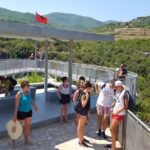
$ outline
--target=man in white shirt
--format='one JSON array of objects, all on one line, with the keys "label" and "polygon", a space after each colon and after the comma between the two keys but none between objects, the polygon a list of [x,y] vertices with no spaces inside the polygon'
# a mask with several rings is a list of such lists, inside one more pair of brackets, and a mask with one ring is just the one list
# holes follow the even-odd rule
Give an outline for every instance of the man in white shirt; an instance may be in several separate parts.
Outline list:
[{"label": "man in white shirt", "polygon": [[[106,83],[101,87],[101,90],[98,85],[97,83],[96,86],[96,93],[99,94],[97,101],[96,106],[98,117],[98,128],[97,135],[100,136],[102,135],[104,139],[107,139],[107,136],[105,135],[105,131],[108,126],[108,119],[110,116],[110,112],[112,104],[112,99],[114,95],[113,80],[112,82]],[[104,119],[103,123],[104,123],[103,127],[103,131],[101,130],[102,122],[102,121],[103,117]]]}]

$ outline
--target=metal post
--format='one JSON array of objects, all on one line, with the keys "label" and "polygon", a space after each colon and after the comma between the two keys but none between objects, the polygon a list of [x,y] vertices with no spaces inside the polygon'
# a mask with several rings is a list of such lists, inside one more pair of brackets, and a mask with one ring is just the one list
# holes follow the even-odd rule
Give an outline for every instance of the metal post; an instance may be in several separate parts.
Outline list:
[{"label": "metal post", "polygon": [[37,68],[37,61],[36,63],[37,59],[37,42],[35,40],[35,60],[34,58],[35,62],[35,76],[37,72],[37,70],[36,72]]},{"label": "metal post", "polygon": [[72,93],[72,52],[73,40],[70,40],[69,45],[69,72],[68,76],[69,78],[69,82],[70,96]]},{"label": "metal post", "polygon": [[47,99],[47,88],[48,82],[47,84],[48,80],[48,42],[46,39],[45,44],[45,81],[44,85],[45,97],[45,102]]}]

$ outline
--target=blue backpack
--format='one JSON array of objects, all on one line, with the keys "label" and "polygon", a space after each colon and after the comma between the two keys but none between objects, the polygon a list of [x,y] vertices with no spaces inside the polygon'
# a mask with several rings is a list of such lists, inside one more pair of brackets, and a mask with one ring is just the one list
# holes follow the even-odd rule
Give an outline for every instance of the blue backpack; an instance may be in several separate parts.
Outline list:
[{"label": "blue backpack", "polygon": [[129,100],[128,107],[129,110],[133,111],[135,107],[135,100],[128,90],[126,90],[125,93],[126,94],[129,96]]}]

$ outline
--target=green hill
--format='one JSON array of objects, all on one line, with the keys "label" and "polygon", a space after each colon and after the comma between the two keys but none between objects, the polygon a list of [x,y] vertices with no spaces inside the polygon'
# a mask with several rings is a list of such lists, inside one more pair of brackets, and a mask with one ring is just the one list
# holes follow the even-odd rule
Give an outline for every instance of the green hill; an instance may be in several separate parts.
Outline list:
[{"label": "green hill", "polygon": [[[47,26],[54,28],[70,30],[79,31],[87,31],[92,28],[99,26],[104,23],[102,22],[89,17],[81,16],[73,14],[55,13],[49,13],[51,14],[43,15],[49,18],[48,19],[49,22]],[[31,13],[23,13],[6,9],[4,8],[0,8],[0,20],[2,21],[6,21],[19,22],[31,24],[38,24],[35,21],[35,15]]]},{"label": "green hill", "polygon": [[89,30],[89,32],[92,32],[102,34],[109,34],[114,35],[116,40],[121,39],[149,39],[150,37],[150,16],[145,16],[147,17],[139,17],[128,22],[116,22],[118,23],[113,22],[108,24],[104,24],[100,26]]},{"label": "green hill", "polygon": [[58,13],[51,13],[45,16],[49,17],[48,18],[49,22],[51,22],[52,25],[58,28],[60,28],[70,30],[74,30],[83,31],[81,30],[87,31],[85,30],[90,29],[92,28],[100,25],[104,23],[103,22],[95,20],[95,19],[88,17],[81,16],[72,14]]},{"label": "green hill", "polygon": [[0,8],[0,20],[9,21],[19,22],[28,23],[35,23],[35,19],[34,14],[30,13],[23,13],[15,11],[7,10],[9,9]]},{"label": "green hill", "polygon": [[139,27],[150,28],[150,16],[145,16],[147,17],[139,17],[135,19],[134,19],[129,22],[128,23],[130,27]]}]

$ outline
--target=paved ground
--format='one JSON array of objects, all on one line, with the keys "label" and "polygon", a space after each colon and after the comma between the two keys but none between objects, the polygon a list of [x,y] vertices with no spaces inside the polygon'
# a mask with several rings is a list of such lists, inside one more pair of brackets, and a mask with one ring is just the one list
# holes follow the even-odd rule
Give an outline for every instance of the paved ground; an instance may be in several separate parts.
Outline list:
[{"label": "paved ground", "polygon": [[[62,125],[61,125],[58,123],[52,123],[46,126],[41,127],[33,129],[32,128],[31,135],[31,140],[32,144],[26,146],[25,144],[24,146],[24,142],[23,135],[17,142],[17,148],[14,149],[17,150],[105,150],[104,145],[110,143],[110,139],[107,141],[100,138],[95,134],[96,128],[96,116],[94,113],[92,116],[91,114],[90,120],[86,128],[85,132],[87,139],[89,139],[91,143],[89,144],[90,146],[90,148],[84,148],[78,145],[78,140],[76,134],[76,127],[73,120],[70,121],[70,123],[65,123]],[[7,137],[0,139],[0,150],[12,150],[11,146],[9,143],[10,139]],[[107,130],[107,135],[110,135],[109,130]]]}]

